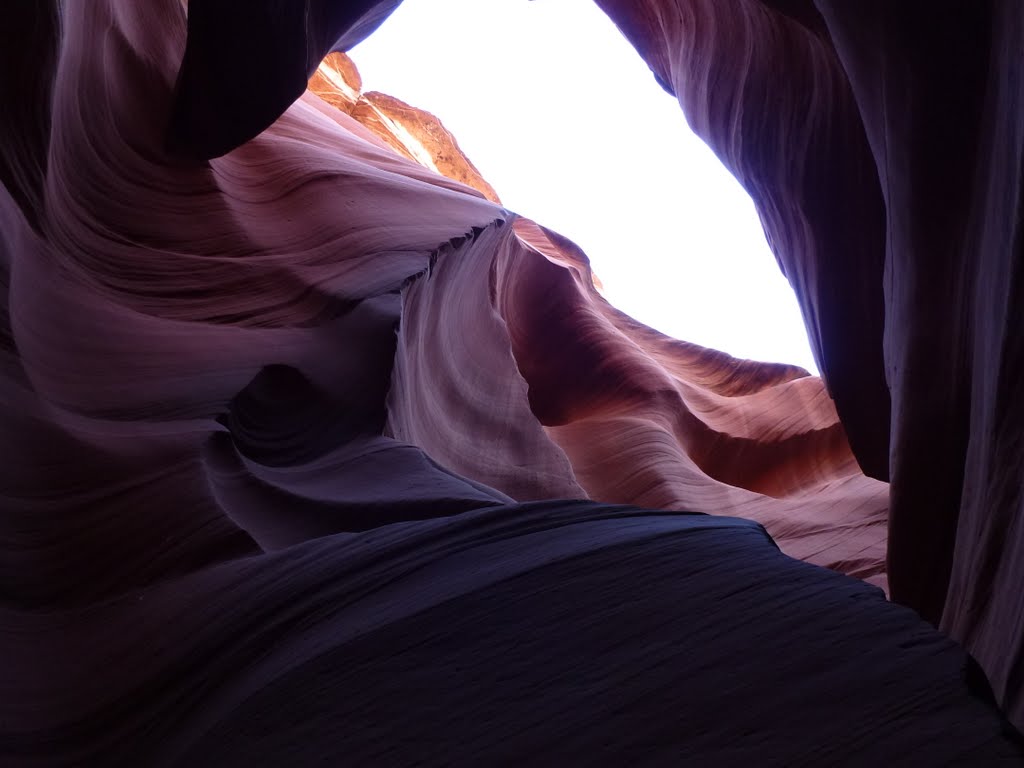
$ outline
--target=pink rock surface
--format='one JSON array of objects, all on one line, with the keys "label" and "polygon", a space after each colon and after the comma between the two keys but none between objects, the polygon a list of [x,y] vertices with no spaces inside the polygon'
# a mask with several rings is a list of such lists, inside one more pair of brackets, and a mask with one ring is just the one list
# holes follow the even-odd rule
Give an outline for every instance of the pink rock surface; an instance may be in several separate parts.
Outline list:
[{"label": "pink rock surface", "polygon": [[[388,101],[389,120],[359,120],[360,98],[326,100],[302,88],[333,42],[371,29],[395,3],[356,3],[354,22],[338,4],[309,1],[314,37],[290,5],[249,74],[279,72],[254,86],[231,46],[260,42],[258,8],[217,48],[202,47],[217,5],[171,0],[76,0],[0,11],[5,110],[0,117],[0,454],[0,656],[0,721],[15,740],[59,733],[66,763],[94,761],[110,747],[97,723],[116,716],[124,733],[183,739],[172,719],[200,699],[199,730],[272,679],[266,648],[288,648],[305,622],[330,608],[330,583],[362,590],[359,530],[402,544],[392,524],[535,499],[574,498],[750,518],[763,524],[786,554],[884,585],[889,486],[862,473],[846,438],[869,473],[894,479],[891,563],[903,599],[927,615],[948,590],[932,576],[956,551],[944,622],[982,661],[1007,706],[1016,705],[1020,618],[1016,547],[1021,413],[1014,393],[1020,338],[1014,327],[1017,201],[1019,82],[1008,75],[974,96],[972,68],[958,81],[957,99],[985,106],[984,118],[947,136],[963,145],[983,134],[988,148],[954,170],[989,180],[980,198],[929,197],[918,210],[914,173],[886,164],[907,156],[933,161],[939,143],[914,144],[915,115],[934,117],[928,89],[896,115],[873,76],[915,78],[928,47],[911,48],[904,71],[857,59],[857,35],[883,17],[781,13],[750,1],[604,3],[757,200],[780,262],[798,290],[838,412],[822,381],[793,366],[745,361],[663,336],[616,311],[596,292],[586,257],[568,239],[504,209],[484,191],[441,175],[473,168],[433,116]],[[226,646],[233,652],[209,668],[245,681],[215,702],[180,667],[205,664]],[[395,147],[398,113],[404,133],[436,136],[451,163]],[[1020,25],[1004,18],[987,49],[1005,67]],[[927,256],[945,242],[940,269],[921,284]],[[294,667],[316,656],[318,639],[286,659]],[[330,544],[351,555],[340,561],[319,557]],[[880,155],[890,141],[910,155]],[[889,394],[895,407],[889,462]],[[906,537],[920,531],[918,558]]]},{"label": "pink rock surface", "polygon": [[[284,546],[314,534],[373,526],[373,516],[350,519],[351,507],[374,499],[382,522],[417,516],[436,494],[471,507],[496,500],[577,497],[752,517],[762,521],[790,554],[880,581],[887,488],[859,474],[822,381],[790,366],[750,363],[660,336],[617,312],[594,291],[585,257],[571,243],[481,198],[478,193],[400,156],[353,118],[308,92],[265,132],[223,157],[196,164],[165,153],[163,138],[185,33],[183,9],[169,1],[144,11],[130,2],[111,1],[65,7],[63,44],[52,82],[52,110],[45,165],[9,144],[1,215],[6,294],[3,396],[5,565],[11,600],[26,607],[79,606],[246,553]],[[317,402],[346,423],[336,434],[320,434],[324,414],[272,416],[257,405],[280,380],[268,367],[287,367],[310,391],[295,403]],[[31,112],[6,127],[38,144]],[[337,478],[357,461],[358,488]],[[415,472],[423,479],[402,490],[395,479]]]}]

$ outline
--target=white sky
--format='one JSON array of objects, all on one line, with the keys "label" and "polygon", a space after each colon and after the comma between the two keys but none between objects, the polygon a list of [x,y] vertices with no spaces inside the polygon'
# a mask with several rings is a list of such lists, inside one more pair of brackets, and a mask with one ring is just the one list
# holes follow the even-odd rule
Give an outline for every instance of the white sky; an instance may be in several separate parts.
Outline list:
[{"label": "white sky", "polygon": [[633,317],[671,336],[753,359],[795,363],[816,372],[795,297],[769,249],[750,198],[705,144],[691,132],[676,101],[659,87],[644,62],[591,0],[406,0],[373,36],[350,52],[363,77],[364,89],[381,91],[437,115],[508,207],[572,239],[586,251],[610,301]]}]

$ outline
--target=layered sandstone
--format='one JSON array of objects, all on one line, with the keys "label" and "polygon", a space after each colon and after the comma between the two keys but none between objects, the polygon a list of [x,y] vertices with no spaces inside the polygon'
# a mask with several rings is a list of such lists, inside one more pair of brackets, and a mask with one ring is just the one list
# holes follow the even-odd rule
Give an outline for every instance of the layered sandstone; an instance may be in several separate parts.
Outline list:
[{"label": "layered sandstone", "polygon": [[1019,587],[1024,570],[1024,469],[1024,399],[1020,398],[1024,338],[1021,328],[1021,198],[1024,115],[1020,52],[1024,46],[1024,22],[1014,0],[937,7],[919,3],[850,5],[830,0],[643,0],[597,0],[675,96],[689,121],[751,193],[780,264],[796,290],[820,365],[861,465],[869,475],[892,480],[888,565],[892,595],[947,630],[979,658],[1003,703],[1024,721],[1020,668],[1024,644],[1024,610]]},{"label": "layered sandstone", "polygon": [[[1019,489],[1024,415],[1019,397],[1019,189],[1024,112],[1017,58],[1024,34],[1011,2],[933,15],[930,34],[915,38],[910,7],[849,11],[831,3],[686,0],[602,1],[703,135],[752,193],[780,262],[802,303],[825,381],[789,365],[746,361],[663,336],[617,311],[597,293],[586,257],[570,240],[504,209],[438,119],[389,97],[363,93],[352,62],[326,53],[365,36],[397,3],[310,1],[234,18],[223,5],[172,0],[50,1],[0,11],[5,109],[0,115],[0,445],[6,460],[0,478],[0,650],[8,661],[0,718],[17,749],[39,749],[33,733],[55,734],[63,754],[88,763],[103,753],[107,720],[135,739],[177,738],[176,717],[217,720],[218,707],[240,707],[281,670],[265,662],[297,666],[323,652],[321,637],[292,659],[288,644],[341,599],[356,599],[396,577],[387,563],[365,562],[364,541],[402,544],[401,524],[535,500],[571,498],[749,518],[763,524],[786,554],[880,584],[944,627],[978,656],[1005,706],[1020,717]],[[239,682],[229,703],[204,696],[206,667]],[[410,540],[433,546],[423,527]]]},{"label": "layered sandstone", "polygon": [[457,140],[444,126],[438,118],[427,112],[411,106],[392,96],[375,92],[363,93],[359,74],[353,62],[344,53],[331,52],[317,69],[309,84],[309,89],[329,103],[349,114],[389,145],[393,149],[404,156],[481,192],[488,200],[500,204],[497,194],[459,147]]}]

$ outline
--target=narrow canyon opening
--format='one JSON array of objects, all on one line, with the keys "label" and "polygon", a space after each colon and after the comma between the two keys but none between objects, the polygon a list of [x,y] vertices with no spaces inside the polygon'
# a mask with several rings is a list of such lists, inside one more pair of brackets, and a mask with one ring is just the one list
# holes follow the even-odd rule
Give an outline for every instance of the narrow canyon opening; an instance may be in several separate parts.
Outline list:
[{"label": "narrow canyon opening", "polygon": [[[358,45],[402,0],[146,0],[38,0],[0,7],[0,399],[0,765],[756,765],[1024,765],[1024,716],[1024,398],[1024,254],[1024,24],[1015,0],[973,4],[857,4],[833,0],[595,0],[616,26],[584,0],[410,0],[364,45]],[[682,113],[756,199],[767,239],[745,193],[686,125]],[[766,239],[775,246],[807,318],[807,333]],[[810,366],[808,333],[823,377],[770,359]],[[679,95],[683,110],[657,86],[648,65]]]},{"label": "narrow canyon opening", "polygon": [[589,0],[549,2],[450,0],[406,0],[374,34],[349,52],[362,77],[364,92],[379,91],[437,115],[509,209],[530,217],[574,240],[588,255],[606,296],[617,308],[667,335],[750,359],[796,364],[817,373],[796,298],[767,244],[758,216],[747,193],[702,140],[691,131],[675,99],[661,88],[643,60],[602,11]]}]

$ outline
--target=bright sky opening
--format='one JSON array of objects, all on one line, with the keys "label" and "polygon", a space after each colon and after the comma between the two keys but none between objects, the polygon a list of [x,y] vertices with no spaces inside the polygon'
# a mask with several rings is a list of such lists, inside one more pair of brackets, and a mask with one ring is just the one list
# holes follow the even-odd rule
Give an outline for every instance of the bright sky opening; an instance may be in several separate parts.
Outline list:
[{"label": "bright sky opening", "polygon": [[659,87],[646,64],[591,0],[406,0],[375,34],[350,52],[363,78],[365,91],[379,90],[435,114],[457,138],[461,147],[509,208],[569,237],[586,251],[608,299],[627,314],[671,336],[755,360],[794,363],[817,373],[795,296],[770,250],[751,199],[708,147],[690,130],[676,100]]}]

